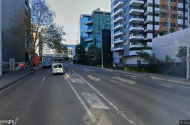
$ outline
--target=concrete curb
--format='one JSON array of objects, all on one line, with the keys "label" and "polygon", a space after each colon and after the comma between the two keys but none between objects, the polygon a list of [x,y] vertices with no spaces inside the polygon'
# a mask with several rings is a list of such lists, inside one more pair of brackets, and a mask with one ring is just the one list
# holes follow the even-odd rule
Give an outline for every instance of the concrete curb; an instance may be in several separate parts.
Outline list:
[{"label": "concrete curb", "polygon": [[33,71],[30,71],[32,72],[25,75],[20,78],[15,80],[4,86],[0,88],[0,91],[8,87],[21,80],[31,75],[32,74],[33,74],[37,71],[41,69],[42,69],[42,67]]}]

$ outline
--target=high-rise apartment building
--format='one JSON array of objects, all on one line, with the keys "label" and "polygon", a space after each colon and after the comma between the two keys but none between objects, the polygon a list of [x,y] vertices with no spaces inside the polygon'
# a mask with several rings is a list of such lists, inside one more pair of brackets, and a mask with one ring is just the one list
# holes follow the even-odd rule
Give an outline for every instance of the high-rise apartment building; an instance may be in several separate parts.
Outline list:
[{"label": "high-rise apartment building", "polygon": [[113,61],[120,64],[121,60],[126,64],[137,64],[137,62],[145,63],[142,59],[138,57],[137,52],[141,51],[146,53],[152,54],[152,38],[157,36],[159,33],[165,34],[176,31],[181,30],[187,27],[187,0],[112,0],[111,3],[111,23],[111,46],[113,53]]},{"label": "high-rise apartment building", "polygon": [[[80,44],[84,46],[84,48],[88,48],[91,44],[97,45],[97,43],[99,44],[97,39],[99,33],[100,34],[104,28],[106,30],[111,30],[111,13],[109,12],[101,11],[99,7],[98,9],[94,10],[91,15],[82,14],[80,17]],[[102,45],[98,45],[100,46]],[[110,34],[109,35],[110,37]]]}]

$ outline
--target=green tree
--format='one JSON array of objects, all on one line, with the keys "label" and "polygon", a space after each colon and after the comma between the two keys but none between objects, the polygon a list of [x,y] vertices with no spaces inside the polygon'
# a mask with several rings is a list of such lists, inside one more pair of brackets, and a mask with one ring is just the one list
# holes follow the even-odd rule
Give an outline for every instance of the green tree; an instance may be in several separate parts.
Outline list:
[{"label": "green tree", "polygon": [[187,47],[183,47],[181,46],[178,51],[177,55],[176,56],[182,61],[180,62],[185,62],[186,61],[187,53]]},{"label": "green tree", "polygon": [[165,57],[165,63],[174,63],[175,61],[175,59],[171,59],[167,54]]},{"label": "green tree", "polygon": [[85,52],[86,54],[85,49],[82,45],[78,44],[79,45],[76,45],[75,51],[77,59],[78,57],[79,62],[84,63],[85,59]]},{"label": "green tree", "polygon": [[65,40],[63,36],[65,35],[65,33],[62,26],[60,26],[57,24],[53,24],[49,25],[46,29],[46,38],[48,46],[52,49],[55,49],[57,53],[62,53],[66,52],[68,48],[67,49],[67,45],[63,44],[63,40],[64,42]]},{"label": "green tree", "polygon": [[175,30],[174,28],[170,28],[169,30],[172,34]]},{"label": "green tree", "polygon": [[154,57],[148,53],[146,52],[144,52],[140,51],[142,52],[137,52],[137,53],[140,57],[144,59],[144,61],[145,61],[149,64],[160,64],[160,60],[155,57]]}]

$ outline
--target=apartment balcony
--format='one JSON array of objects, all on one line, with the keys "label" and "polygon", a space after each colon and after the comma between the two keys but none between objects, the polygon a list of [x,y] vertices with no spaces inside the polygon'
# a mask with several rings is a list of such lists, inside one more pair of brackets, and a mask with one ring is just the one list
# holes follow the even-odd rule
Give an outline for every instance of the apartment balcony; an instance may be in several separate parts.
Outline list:
[{"label": "apartment balcony", "polygon": [[144,36],[142,35],[130,35],[129,39],[132,40],[144,40]]},{"label": "apartment balcony", "polygon": [[114,9],[116,8],[120,8],[119,7],[123,6],[123,1],[119,1],[115,4]]},{"label": "apartment balcony", "polygon": [[84,33],[91,34],[93,33],[93,30],[92,29],[89,29]]},{"label": "apartment balcony", "polygon": [[123,13],[123,9],[121,8],[120,8],[115,11],[114,16],[119,15]]},{"label": "apartment balcony", "polygon": [[119,16],[114,19],[114,23],[121,22],[123,20],[123,16]]},{"label": "apartment balcony", "polygon": [[89,21],[88,21],[84,24],[87,25],[92,25],[93,23],[93,21],[91,20]]},{"label": "apartment balcony", "polygon": [[[144,24],[149,23],[153,23],[153,17],[154,16],[147,15],[147,17],[144,22]],[[155,22],[160,22],[160,17],[156,16],[154,18],[155,18]]]},{"label": "apartment balcony", "polygon": [[[153,6],[153,1],[152,0],[148,0],[146,1],[148,2],[144,3],[144,7],[151,6]],[[160,5],[160,1],[159,0],[155,0],[155,5]]]},{"label": "apartment balcony", "polygon": [[143,31],[145,29],[143,27],[139,26],[140,27],[136,26],[133,26],[128,30],[133,31]]},{"label": "apartment balcony", "polygon": [[148,49],[144,49],[146,50],[135,50],[129,51],[129,56],[134,56],[139,54],[136,53],[141,52],[146,52],[150,54],[152,54],[152,50]]},{"label": "apartment balcony", "polygon": [[85,42],[92,42],[94,40],[92,38],[89,38],[85,39]]},{"label": "apartment balcony", "polygon": [[141,44],[137,44],[139,45],[130,45],[129,47],[130,49],[135,48],[143,48],[145,46]]},{"label": "apartment balcony", "polygon": [[131,6],[140,6],[144,4],[144,0],[130,0],[132,1],[128,4]]},{"label": "apartment balcony", "polygon": [[121,29],[123,28],[123,23],[119,23],[115,25],[114,26],[114,30]]},{"label": "apartment balcony", "polygon": [[122,31],[118,31],[114,33],[114,37],[118,36],[122,36],[123,34],[123,32]]},{"label": "apartment balcony", "polygon": [[114,51],[119,51],[124,50],[123,46],[119,46],[121,47],[114,48]]},{"label": "apartment balcony", "polygon": [[143,20],[145,19],[141,18],[134,17],[130,19],[129,22],[132,23],[141,23],[145,21]]},{"label": "apartment balcony", "polygon": [[131,8],[129,13],[135,15],[140,15],[144,13],[144,10],[141,8]]},{"label": "apartment balcony", "polygon": [[[144,12],[144,16],[148,15],[152,15],[153,13],[153,7],[150,7],[148,6],[146,11]],[[160,8],[155,7],[157,8],[155,8],[155,13],[160,13]]]},{"label": "apartment balcony", "polygon": [[152,40],[153,36],[153,34],[151,33],[147,33],[147,35],[145,35],[145,39],[143,40]]},{"label": "apartment balcony", "polygon": [[123,43],[123,39],[121,38],[116,39],[114,40],[114,44],[119,43]]},{"label": "apartment balcony", "polygon": [[[146,28],[145,26],[144,32],[154,31],[153,30],[153,25],[151,24],[147,24]],[[155,25],[155,30],[158,30],[159,26],[160,25]]]}]

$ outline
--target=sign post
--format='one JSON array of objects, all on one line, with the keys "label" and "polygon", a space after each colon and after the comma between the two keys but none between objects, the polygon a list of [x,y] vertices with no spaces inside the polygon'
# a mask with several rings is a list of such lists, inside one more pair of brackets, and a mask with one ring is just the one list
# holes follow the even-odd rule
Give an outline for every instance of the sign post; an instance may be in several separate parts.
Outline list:
[{"label": "sign post", "polygon": [[13,71],[14,71],[15,67],[15,62],[14,58],[10,58],[9,62],[10,66],[10,70]]}]

